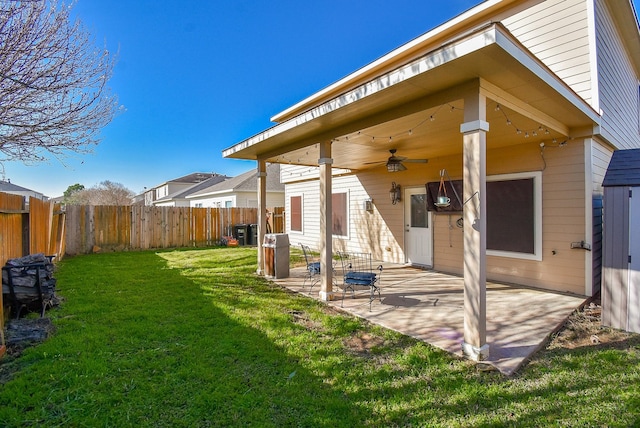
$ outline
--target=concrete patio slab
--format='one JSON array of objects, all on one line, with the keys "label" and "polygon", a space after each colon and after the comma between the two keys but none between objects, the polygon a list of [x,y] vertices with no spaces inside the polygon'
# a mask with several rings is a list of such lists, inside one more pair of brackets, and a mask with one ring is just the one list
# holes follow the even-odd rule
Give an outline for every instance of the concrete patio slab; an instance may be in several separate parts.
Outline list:
[{"label": "concrete patio slab", "polygon": [[[354,299],[347,294],[343,305],[341,289],[336,287],[334,300],[326,303],[385,327],[424,341],[458,356],[462,356],[463,327],[463,278],[438,272],[400,265],[385,264],[381,279],[381,299],[375,299],[369,309],[369,289],[357,292]],[[482,362],[492,365],[503,374],[511,375],[534,353],[545,344],[550,334],[557,330],[572,312],[585,302],[586,297],[559,293],[525,287],[487,282],[487,341],[490,347],[489,359]],[[305,271],[304,267],[291,269],[289,278],[279,279],[275,281],[295,292],[304,293],[318,300],[319,284],[309,291],[309,286],[302,288]],[[340,286],[341,278],[338,271],[336,281]]]}]

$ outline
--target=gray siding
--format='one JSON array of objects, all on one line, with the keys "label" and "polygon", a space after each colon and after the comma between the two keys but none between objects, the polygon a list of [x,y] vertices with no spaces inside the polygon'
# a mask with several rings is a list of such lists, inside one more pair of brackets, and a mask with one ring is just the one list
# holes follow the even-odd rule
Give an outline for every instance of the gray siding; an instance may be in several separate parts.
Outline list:
[{"label": "gray siding", "polygon": [[600,107],[602,111],[602,134],[619,149],[640,147],[638,101],[639,103],[638,78],[630,61],[621,36],[616,29],[613,20],[604,0],[595,0],[596,6],[597,49]]}]

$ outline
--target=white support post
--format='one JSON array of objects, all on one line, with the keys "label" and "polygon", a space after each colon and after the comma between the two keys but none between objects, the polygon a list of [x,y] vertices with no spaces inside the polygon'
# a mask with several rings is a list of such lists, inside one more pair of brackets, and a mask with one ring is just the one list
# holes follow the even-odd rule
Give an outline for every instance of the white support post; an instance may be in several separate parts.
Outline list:
[{"label": "white support post", "polygon": [[331,141],[319,143],[320,149],[320,159],[318,160],[320,179],[320,255],[321,282],[320,298],[325,301],[333,300],[332,242],[332,166],[333,160],[331,157]]},{"label": "white support post", "polygon": [[264,236],[266,232],[266,223],[267,219],[266,212],[266,183],[267,179],[266,166],[266,162],[263,160],[258,160],[257,176],[258,190],[257,188],[258,204],[258,221],[257,252],[258,250],[257,259],[258,263],[257,274],[262,275],[265,273],[265,263],[263,246]]},{"label": "white support post", "polygon": [[477,92],[465,97],[464,122],[460,128],[463,135],[463,201],[466,202],[463,209],[464,229],[463,235],[464,243],[464,341],[462,347],[463,354],[470,359],[478,361],[487,359],[489,355],[489,345],[486,341],[486,133],[489,129],[489,125],[486,121],[486,97]]}]

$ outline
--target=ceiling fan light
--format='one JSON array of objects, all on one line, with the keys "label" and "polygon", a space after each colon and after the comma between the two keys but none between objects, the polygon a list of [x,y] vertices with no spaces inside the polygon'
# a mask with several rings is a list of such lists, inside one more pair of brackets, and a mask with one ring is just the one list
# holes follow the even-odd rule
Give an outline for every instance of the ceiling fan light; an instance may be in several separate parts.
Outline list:
[{"label": "ceiling fan light", "polygon": [[386,163],[387,168],[387,172],[395,172],[402,171],[406,170],[406,168],[401,162],[397,161],[390,161]]}]

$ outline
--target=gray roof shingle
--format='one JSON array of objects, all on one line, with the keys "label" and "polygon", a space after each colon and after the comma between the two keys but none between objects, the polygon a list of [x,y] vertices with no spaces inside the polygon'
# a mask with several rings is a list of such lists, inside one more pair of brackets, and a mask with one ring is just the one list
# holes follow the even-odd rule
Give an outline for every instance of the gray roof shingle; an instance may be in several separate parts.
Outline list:
[{"label": "gray roof shingle", "polygon": [[629,149],[625,150],[618,150],[614,152],[609,164],[608,168],[603,181],[603,187],[626,186],[640,186],[640,149]]},{"label": "gray roof shingle", "polygon": [[[190,196],[200,196],[218,192],[229,191],[257,191],[257,169],[253,169],[224,181],[213,185],[199,191],[191,193]],[[267,172],[267,181],[266,185],[267,191],[274,192],[284,192],[284,185],[280,181],[280,164],[267,164],[266,168]]]}]

